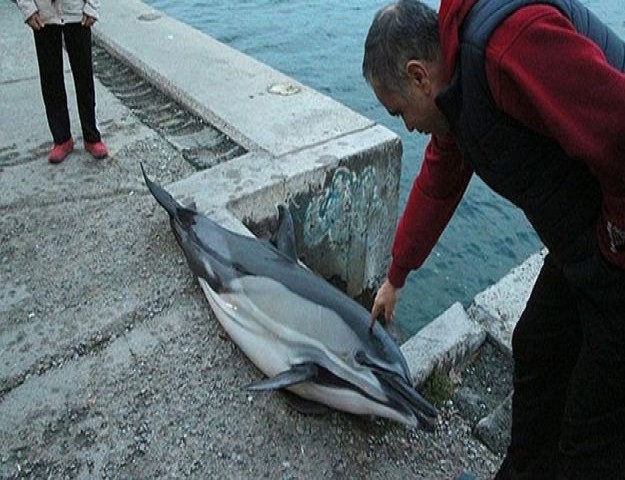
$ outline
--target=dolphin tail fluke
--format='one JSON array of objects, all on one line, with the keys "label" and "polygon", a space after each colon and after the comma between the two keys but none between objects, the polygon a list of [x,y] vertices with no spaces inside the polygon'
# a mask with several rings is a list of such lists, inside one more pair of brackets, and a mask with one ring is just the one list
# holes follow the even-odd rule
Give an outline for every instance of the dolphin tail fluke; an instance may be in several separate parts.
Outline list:
[{"label": "dolphin tail fluke", "polygon": [[313,363],[305,363],[296,365],[290,369],[275,376],[259,382],[249,385],[246,389],[256,391],[277,390],[282,389],[308,381],[314,378],[318,375],[318,367]]},{"label": "dolphin tail fluke", "polygon": [[161,186],[149,179],[145,171],[143,164],[141,163],[140,165],[145,182],[150,192],[160,205],[168,212],[170,216],[176,218],[183,225],[188,225],[193,223],[193,218],[196,214],[196,211],[184,207],[179,203],[164,189]]}]

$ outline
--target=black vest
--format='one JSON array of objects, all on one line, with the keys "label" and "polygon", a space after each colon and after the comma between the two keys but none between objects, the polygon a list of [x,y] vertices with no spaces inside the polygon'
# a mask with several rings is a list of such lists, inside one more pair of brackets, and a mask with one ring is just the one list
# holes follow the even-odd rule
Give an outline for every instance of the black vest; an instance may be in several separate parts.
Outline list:
[{"label": "black vest", "polygon": [[590,39],[602,49],[609,63],[620,71],[625,71],[625,45],[618,36],[576,0],[478,0],[462,25],[459,59],[454,77],[449,87],[438,95],[436,101],[439,108],[447,118],[465,159],[491,188],[522,209],[543,242],[556,257],[564,260],[580,253],[576,244],[581,234],[594,227],[600,214],[601,204],[601,192],[598,182],[583,162],[567,156],[560,146],[553,139],[533,132],[498,109],[489,90],[485,69],[485,49],[492,32],[507,17],[523,6],[540,3],[553,5],[569,18],[577,31]]}]

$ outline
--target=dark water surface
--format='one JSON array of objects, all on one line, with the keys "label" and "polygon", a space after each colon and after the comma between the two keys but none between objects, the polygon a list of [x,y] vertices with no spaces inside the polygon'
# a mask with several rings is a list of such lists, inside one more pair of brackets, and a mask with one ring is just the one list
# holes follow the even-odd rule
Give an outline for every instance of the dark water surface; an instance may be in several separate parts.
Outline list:
[{"label": "dark water surface", "polygon": [[[333,98],[401,135],[404,146],[404,153],[400,191],[400,212],[404,206],[412,182],[419,168],[428,138],[424,135],[407,133],[401,120],[389,117],[385,109],[380,106],[361,75],[361,67],[364,39],[374,14],[386,1],[358,0],[329,1],[325,0],[198,0],[192,1],[166,0],[143,0],[148,4],[267,64],[309,86]],[[396,313],[399,325],[408,335],[416,332],[457,301],[467,306],[475,295],[492,284],[542,246],[522,213],[494,194],[479,179],[474,178],[461,204],[430,257],[421,269],[412,273],[402,291]],[[612,27],[621,37],[625,39],[625,0],[596,0],[583,2]],[[438,3],[429,2],[436,9]]]}]

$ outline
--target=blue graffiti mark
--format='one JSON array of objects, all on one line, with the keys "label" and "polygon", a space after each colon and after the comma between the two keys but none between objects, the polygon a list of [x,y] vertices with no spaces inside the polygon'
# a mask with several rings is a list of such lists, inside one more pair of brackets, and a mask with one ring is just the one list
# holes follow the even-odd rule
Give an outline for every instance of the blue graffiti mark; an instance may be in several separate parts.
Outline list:
[{"label": "blue graffiti mark", "polygon": [[385,208],[379,195],[374,167],[369,166],[359,172],[351,171],[345,167],[340,167],[334,171],[331,183],[324,193],[311,201],[306,210],[303,232],[305,244],[311,247],[319,245],[325,240],[330,242],[342,249],[348,249],[351,238],[356,234],[361,235],[365,234],[367,227],[367,220],[372,209],[377,210]]}]

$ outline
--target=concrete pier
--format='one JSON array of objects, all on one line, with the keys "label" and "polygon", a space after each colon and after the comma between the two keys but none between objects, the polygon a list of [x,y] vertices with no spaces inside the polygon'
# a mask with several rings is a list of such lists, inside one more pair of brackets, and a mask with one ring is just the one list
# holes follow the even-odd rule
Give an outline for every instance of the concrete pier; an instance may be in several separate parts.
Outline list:
[{"label": "concrete pier", "polygon": [[394,224],[387,220],[396,216],[402,144],[394,133],[287,76],[135,0],[103,3],[102,15],[108,20],[96,26],[96,38],[110,51],[147,77],[157,87],[245,149],[249,153],[188,177],[171,187],[175,194],[193,198],[200,209],[231,220],[230,228],[242,231],[246,226],[263,224],[276,215],[276,203],[285,203],[290,206],[297,226],[298,247],[303,261],[326,278],[337,277],[353,297],[378,285],[386,269]]}]

